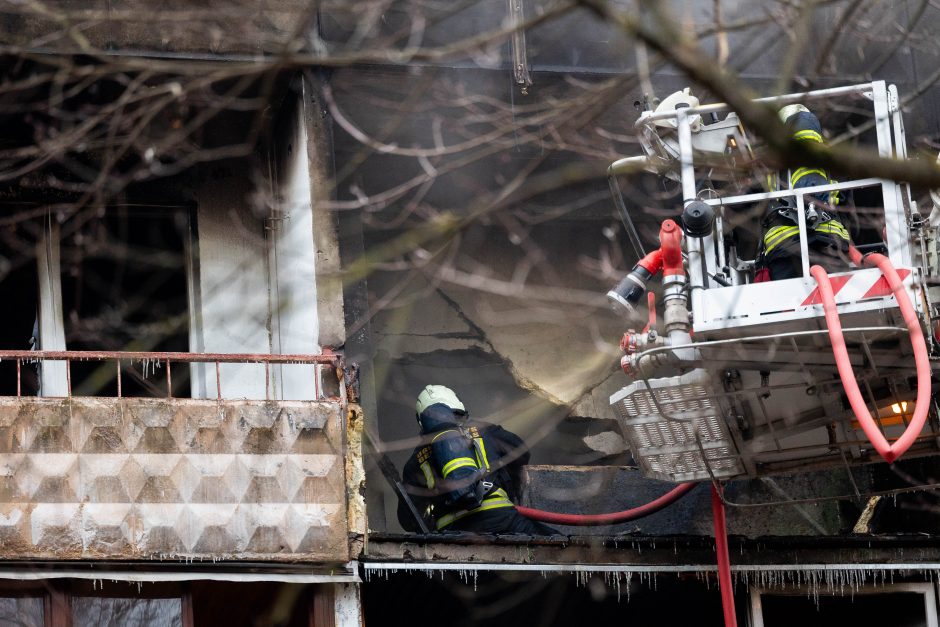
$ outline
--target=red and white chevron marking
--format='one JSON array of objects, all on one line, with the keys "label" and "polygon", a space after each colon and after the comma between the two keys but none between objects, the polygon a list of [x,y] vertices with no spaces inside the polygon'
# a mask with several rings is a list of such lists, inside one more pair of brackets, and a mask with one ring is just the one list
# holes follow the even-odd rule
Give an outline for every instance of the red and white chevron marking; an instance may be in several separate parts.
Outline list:
[{"label": "red and white chevron marking", "polygon": [[[831,282],[835,298],[837,303],[856,302],[872,298],[892,296],[892,292],[886,279],[880,274],[874,277],[869,273],[855,273],[832,276]],[[823,304],[818,286],[805,299],[800,306]],[[898,268],[897,272],[903,282],[911,273],[910,269]]]}]

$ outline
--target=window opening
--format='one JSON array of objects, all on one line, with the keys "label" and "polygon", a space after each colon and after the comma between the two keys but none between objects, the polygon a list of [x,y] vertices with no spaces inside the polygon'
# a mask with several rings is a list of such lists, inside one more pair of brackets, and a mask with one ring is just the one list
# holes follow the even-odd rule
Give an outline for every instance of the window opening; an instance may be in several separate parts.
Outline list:
[{"label": "window opening", "polygon": [[[0,300],[8,305],[2,309],[3,323],[0,327],[0,348],[8,350],[29,350],[32,346],[31,339],[35,337],[35,348],[38,348],[38,323],[39,305],[36,248],[38,223],[24,220],[0,228]],[[0,396],[16,396],[17,369],[15,360],[0,360]],[[23,363],[21,369],[22,384],[21,395],[37,395],[39,383],[39,371],[37,365]]]},{"label": "window opening", "polygon": [[938,627],[935,596],[932,584],[899,584],[878,587],[838,590],[833,594],[824,594],[805,589],[781,590],[751,590],[752,623],[754,627],[788,627],[796,621],[803,627],[829,627],[833,625],[852,625],[856,627],[872,627],[890,624],[894,627]]},{"label": "window opening", "polygon": [[[61,226],[62,297],[66,343],[69,350],[187,352],[188,348],[188,308],[184,246],[189,214],[181,208],[125,206],[108,208],[92,218],[77,216]],[[166,363],[122,360],[121,365],[121,396],[167,397]],[[117,396],[117,366],[113,361],[73,361],[70,365],[73,395]],[[189,396],[189,364],[171,364],[172,396]]]}]

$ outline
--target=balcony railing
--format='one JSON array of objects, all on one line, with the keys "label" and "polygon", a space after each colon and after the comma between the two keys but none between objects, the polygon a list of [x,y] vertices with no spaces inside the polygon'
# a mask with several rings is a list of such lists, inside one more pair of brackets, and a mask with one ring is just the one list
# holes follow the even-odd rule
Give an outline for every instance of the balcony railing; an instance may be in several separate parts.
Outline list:
[{"label": "balcony railing", "polygon": [[[304,562],[310,564],[345,564],[352,556],[348,502],[352,494],[346,476],[360,464],[357,429],[361,421],[347,419],[341,354],[295,355],[96,351],[0,351],[0,473],[0,557],[7,560],[228,560],[250,562]],[[62,394],[27,397],[34,362],[41,363],[42,391]],[[194,398],[183,397],[183,378],[190,374]],[[18,398],[13,395],[14,362],[16,366]],[[272,382],[265,400],[264,375]],[[152,377],[153,363],[166,370]],[[153,384],[141,377],[141,364]]]},{"label": "balcony railing", "polygon": [[24,363],[65,362],[67,398],[73,395],[71,362],[78,361],[86,362],[90,361],[111,362],[115,363],[117,397],[122,398],[122,362],[141,363],[145,371],[159,367],[164,367],[167,387],[166,398],[174,398],[171,364],[214,364],[215,375],[216,399],[223,400],[221,364],[264,364],[265,400],[272,400],[272,382],[271,365],[314,365],[314,374],[312,378],[313,398],[320,399],[323,391],[321,381],[321,366],[330,366],[331,372],[340,362],[342,357],[327,350],[320,354],[282,354],[216,353],[117,351],[53,351],[1,350],[0,362],[14,360],[16,364],[16,397],[22,397],[22,371]]}]

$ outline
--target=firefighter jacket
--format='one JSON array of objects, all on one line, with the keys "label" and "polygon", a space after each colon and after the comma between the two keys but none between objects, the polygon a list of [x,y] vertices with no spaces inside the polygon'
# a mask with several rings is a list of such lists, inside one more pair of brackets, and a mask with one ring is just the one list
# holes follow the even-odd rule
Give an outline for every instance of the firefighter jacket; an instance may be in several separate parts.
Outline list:
[{"label": "firefighter jacket", "polygon": [[[521,467],[528,462],[529,454],[521,438],[497,425],[466,419],[446,406],[438,404],[427,408],[419,418],[422,428],[423,444],[416,448],[405,465],[402,478],[405,490],[431,530],[444,530],[454,522],[481,512],[513,507],[519,491]],[[406,503],[400,499],[398,507],[398,520],[407,531],[419,531],[418,525]]]},{"label": "firefighter jacket", "polygon": [[[832,247],[846,252],[850,239],[850,234],[833,208],[841,202],[838,192],[816,194],[810,197],[819,202],[819,221],[807,234],[809,245],[813,248]],[[799,255],[799,228],[796,223],[795,213],[789,216],[776,212],[771,212],[763,218],[764,233],[762,243],[763,255],[769,259],[781,254]],[[823,143],[819,119],[810,111],[801,111],[787,118],[786,124],[792,129],[794,139],[800,142],[810,142]],[[800,167],[790,172],[790,189],[797,189],[833,183],[826,171],[815,167]]]}]

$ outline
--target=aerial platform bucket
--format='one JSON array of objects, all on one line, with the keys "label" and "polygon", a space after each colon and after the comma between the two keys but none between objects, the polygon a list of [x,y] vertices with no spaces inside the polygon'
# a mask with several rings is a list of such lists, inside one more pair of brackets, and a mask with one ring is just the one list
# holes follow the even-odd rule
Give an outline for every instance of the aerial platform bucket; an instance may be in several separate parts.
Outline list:
[{"label": "aerial platform bucket", "polygon": [[723,411],[705,370],[698,369],[681,376],[649,380],[649,387],[643,380],[633,383],[612,396],[611,400],[627,442],[644,475],[653,478],[678,482],[707,480],[712,476],[717,478],[739,476],[743,471],[735,443],[723,416]]}]

